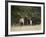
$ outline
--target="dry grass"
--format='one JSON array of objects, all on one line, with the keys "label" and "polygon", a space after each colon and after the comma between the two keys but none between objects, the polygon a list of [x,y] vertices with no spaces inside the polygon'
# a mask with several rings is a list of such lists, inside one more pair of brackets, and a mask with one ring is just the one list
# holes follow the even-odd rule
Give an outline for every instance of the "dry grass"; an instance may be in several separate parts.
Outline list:
[{"label": "dry grass", "polygon": [[11,27],[11,31],[31,31],[40,30],[41,29],[41,25],[36,25],[30,26],[32,25],[27,25],[25,26],[13,26]]}]

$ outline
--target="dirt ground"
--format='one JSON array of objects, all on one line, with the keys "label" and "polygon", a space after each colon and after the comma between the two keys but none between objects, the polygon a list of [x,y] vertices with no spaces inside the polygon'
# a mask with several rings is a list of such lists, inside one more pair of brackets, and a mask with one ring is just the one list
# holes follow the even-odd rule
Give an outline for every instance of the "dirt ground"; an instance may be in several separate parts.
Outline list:
[{"label": "dirt ground", "polygon": [[14,31],[33,31],[40,30],[41,29],[41,25],[27,25],[25,26],[12,26],[11,29],[12,33]]}]

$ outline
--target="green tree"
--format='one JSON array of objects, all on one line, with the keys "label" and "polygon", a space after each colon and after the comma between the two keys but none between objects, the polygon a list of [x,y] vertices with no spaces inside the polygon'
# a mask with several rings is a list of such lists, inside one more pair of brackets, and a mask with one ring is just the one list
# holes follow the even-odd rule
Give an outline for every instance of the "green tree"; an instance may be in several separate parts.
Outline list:
[{"label": "green tree", "polygon": [[12,25],[14,22],[15,24],[17,20],[21,17],[25,17],[36,18],[33,20],[41,20],[41,7],[37,7],[31,6],[16,6],[12,5],[11,8],[11,19]]}]

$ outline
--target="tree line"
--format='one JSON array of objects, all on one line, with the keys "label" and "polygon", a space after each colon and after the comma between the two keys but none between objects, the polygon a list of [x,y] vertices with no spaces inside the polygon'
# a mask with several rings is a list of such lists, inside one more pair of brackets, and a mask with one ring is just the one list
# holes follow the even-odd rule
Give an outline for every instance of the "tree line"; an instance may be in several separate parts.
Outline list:
[{"label": "tree line", "polygon": [[12,5],[11,8],[11,24],[18,22],[18,19],[19,21],[20,17],[24,17],[22,18],[27,17],[28,17],[32,19],[32,23],[34,24],[38,24],[36,23],[40,24],[41,20],[41,7],[29,6],[16,6]]}]

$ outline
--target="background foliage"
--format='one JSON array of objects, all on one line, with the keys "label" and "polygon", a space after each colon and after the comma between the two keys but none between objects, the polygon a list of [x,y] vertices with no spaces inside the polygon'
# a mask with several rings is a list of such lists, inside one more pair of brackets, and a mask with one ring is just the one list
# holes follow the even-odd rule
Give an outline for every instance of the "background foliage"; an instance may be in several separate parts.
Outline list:
[{"label": "background foliage", "polygon": [[38,25],[41,21],[41,7],[28,6],[16,6],[12,5],[11,8],[11,22],[12,24],[18,22],[19,18],[22,17],[28,17],[32,18],[32,20],[33,24],[37,24],[38,22]]}]

